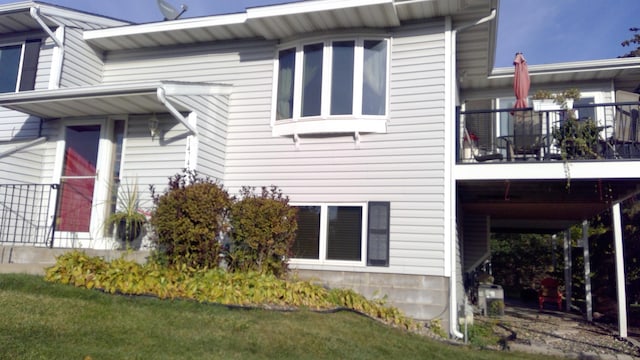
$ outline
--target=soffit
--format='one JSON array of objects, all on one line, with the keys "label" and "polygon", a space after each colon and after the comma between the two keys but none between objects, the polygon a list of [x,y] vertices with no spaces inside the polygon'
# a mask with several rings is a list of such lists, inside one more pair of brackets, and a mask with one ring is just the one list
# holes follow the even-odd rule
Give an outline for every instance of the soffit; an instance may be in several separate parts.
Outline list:
[{"label": "soffit", "polygon": [[[42,29],[36,21],[30,14],[30,5],[33,3],[20,3],[22,6],[5,7],[0,10],[0,34],[6,34],[24,32],[28,32]],[[44,15],[42,18],[47,26],[54,28],[60,25]]]},{"label": "soffit", "polygon": [[172,46],[197,42],[218,41],[248,38],[261,38],[271,40],[285,39],[305,34],[345,29],[372,28],[394,28],[404,23],[457,14],[475,6],[492,2],[491,0],[425,0],[421,1],[407,0],[324,0],[321,1],[303,1],[279,5],[248,9],[245,13],[221,15],[197,18],[192,18],[90,31],[85,33],[85,40],[98,48],[107,51],[153,47]]},{"label": "soffit", "polygon": [[36,2],[27,1],[4,5],[0,5],[0,35],[5,34],[30,32],[36,30],[38,31],[43,30],[30,13],[31,7],[36,7],[40,9],[40,16],[45,24],[51,28],[55,28],[61,25],[70,26],[88,29],[95,29],[110,26],[120,26],[128,23],[127,22],[87,13],[52,5]]}]

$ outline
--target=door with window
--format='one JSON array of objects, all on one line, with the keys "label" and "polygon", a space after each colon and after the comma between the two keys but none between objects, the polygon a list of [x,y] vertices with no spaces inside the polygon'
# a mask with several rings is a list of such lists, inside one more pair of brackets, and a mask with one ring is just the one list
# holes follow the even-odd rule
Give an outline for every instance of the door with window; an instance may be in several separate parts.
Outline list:
[{"label": "door with window", "polygon": [[60,171],[60,186],[58,204],[56,212],[56,243],[68,246],[86,245],[96,247],[95,243],[82,245],[82,241],[101,240],[105,214],[108,206],[114,179],[108,174],[119,173],[119,168],[124,121],[113,121],[107,122],[101,122],[78,125],[68,125],[64,127],[64,147],[59,157]]}]

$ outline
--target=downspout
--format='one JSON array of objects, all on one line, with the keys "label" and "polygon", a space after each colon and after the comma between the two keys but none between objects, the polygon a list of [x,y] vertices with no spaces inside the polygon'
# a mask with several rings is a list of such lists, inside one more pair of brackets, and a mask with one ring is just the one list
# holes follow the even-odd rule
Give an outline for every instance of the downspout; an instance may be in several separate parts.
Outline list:
[{"label": "downspout", "polygon": [[30,15],[50,37],[54,41],[55,45],[51,69],[52,69],[49,85],[49,89],[55,89],[59,87],[62,70],[62,65],[64,57],[64,35],[65,33],[63,24],[59,26],[55,33],[45,24],[41,17],[39,7],[30,7]]},{"label": "downspout", "polygon": [[[490,14],[476,21],[461,25],[454,29],[450,30],[450,57],[448,62],[451,66],[447,92],[450,96],[445,114],[455,114],[457,92],[456,51],[457,33],[467,29],[487,22],[495,19],[497,13],[496,9],[491,9]],[[450,254],[451,258],[450,271],[450,312],[450,332],[453,337],[460,339],[464,338],[464,334],[459,331],[458,326],[457,290],[456,277],[457,251],[458,236],[454,236],[450,235],[451,240],[450,247]],[[450,186],[449,191],[444,192],[453,195],[449,202],[451,205],[450,212],[451,216],[450,233],[457,229],[456,218],[456,201],[455,186],[451,186],[454,180],[451,174],[453,167],[451,164],[449,167],[449,181],[445,181],[445,186]],[[447,154],[454,154],[454,152],[444,152]],[[449,164],[455,163],[455,158],[452,163],[450,160]],[[446,19],[450,23],[450,16]],[[447,145],[454,142],[447,141]]]},{"label": "downspout", "polygon": [[188,118],[185,118],[173,105],[166,97],[166,91],[164,87],[158,87],[157,92],[157,97],[160,102],[167,108],[174,118],[187,128],[192,135],[197,135],[197,129],[189,122]]}]

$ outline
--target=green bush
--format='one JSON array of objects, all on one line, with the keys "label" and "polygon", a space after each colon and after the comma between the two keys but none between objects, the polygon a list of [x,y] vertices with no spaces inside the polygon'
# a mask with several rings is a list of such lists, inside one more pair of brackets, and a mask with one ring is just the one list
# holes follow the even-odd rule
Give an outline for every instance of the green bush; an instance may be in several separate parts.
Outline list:
[{"label": "green bush", "polygon": [[289,254],[296,235],[297,228],[296,209],[288,205],[288,199],[277,187],[273,186],[269,188],[263,187],[258,195],[253,187],[243,187],[240,193],[241,199],[233,204],[231,208],[231,247],[228,255],[228,266],[232,271],[243,270],[241,271],[251,270],[263,273],[268,273],[280,276],[286,273]]},{"label": "green bush", "polygon": [[227,192],[219,183],[209,178],[200,177],[195,171],[185,170],[169,179],[168,187],[163,194],[157,194],[152,187],[152,196],[155,207],[150,221],[155,231],[154,241],[161,257],[170,265],[183,265],[196,268],[213,268],[218,267],[222,250],[220,237],[228,231],[228,214],[232,201]]}]

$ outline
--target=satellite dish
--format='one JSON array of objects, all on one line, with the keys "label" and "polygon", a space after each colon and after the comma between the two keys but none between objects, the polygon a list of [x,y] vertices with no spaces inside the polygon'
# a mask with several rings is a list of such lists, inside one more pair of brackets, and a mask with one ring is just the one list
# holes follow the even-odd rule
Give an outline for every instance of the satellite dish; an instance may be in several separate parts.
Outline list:
[{"label": "satellite dish", "polygon": [[171,5],[168,1],[164,0],[157,0],[157,4],[160,10],[164,17],[164,20],[175,20],[179,18],[188,9],[186,5],[182,4],[179,11]]}]

